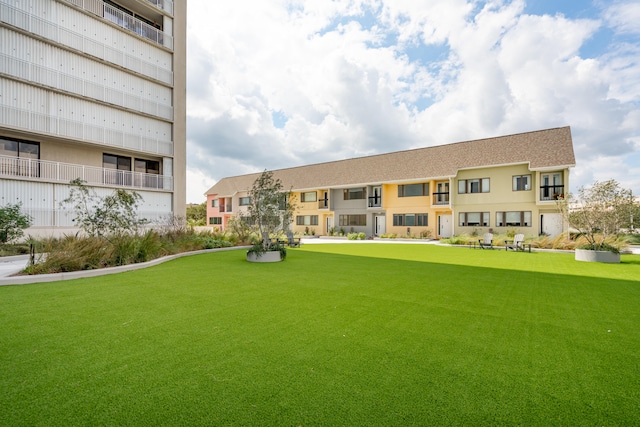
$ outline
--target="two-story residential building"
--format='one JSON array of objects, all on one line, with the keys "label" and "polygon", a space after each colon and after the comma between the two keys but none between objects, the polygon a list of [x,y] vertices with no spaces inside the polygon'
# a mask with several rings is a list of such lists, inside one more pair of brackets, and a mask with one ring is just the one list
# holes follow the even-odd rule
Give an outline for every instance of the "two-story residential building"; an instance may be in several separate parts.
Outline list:
[{"label": "two-story residential building", "polygon": [[0,206],[21,203],[23,211],[34,219],[29,234],[54,234],[73,227],[73,214],[60,203],[69,195],[71,181],[78,178],[84,181],[101,197],[119,188],[137,191],[143,198],[138,215],[152,221],[170,215],[185,215],[186,197],[186,1],[160,0],[0,0]]},{"label": "two-story residential building", "polygon": [[[280,179],[284,188],[291,189],[297,207],[291,228],[296,232],[313,232],[318,235],[328,235],[330,231],[363,232],[370,236],[392,233],[446,237],[456,234],[493,230],[497,233],[513,230],[529,235],[548,234],[554,236],[568,229],[555,203],[569,189],[569,172],[575,161],[570,127],[563,127],[518,134],[423,148],[278,170],[273,171],[274,177]],[[222,178],[206,192],[208,226],[224,229],[230,218],[238,216],[244,204],[250,203],[247,193],[260,173]]]}]

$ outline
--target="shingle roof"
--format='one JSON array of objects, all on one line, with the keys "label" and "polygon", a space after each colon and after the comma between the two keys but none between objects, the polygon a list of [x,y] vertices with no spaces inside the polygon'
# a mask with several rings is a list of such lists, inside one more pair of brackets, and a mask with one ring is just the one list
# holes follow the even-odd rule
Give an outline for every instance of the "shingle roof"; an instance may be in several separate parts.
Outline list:
[{"label": "shingle roof", "polygon": [[[576,166],[570,127],[563,127],[517,134],[395,152],[370,156],[282,169],[273,171],[274,177],[280,179],[284,188],[298,190],[373,184],[442,178],[456,176],[458,170],[492,166],[515,164],[529,164],[530,170],[539,170]],[[222,178],[205,193],[228,197],[238,192],[249,190],[261,172],[251,174]]]}]

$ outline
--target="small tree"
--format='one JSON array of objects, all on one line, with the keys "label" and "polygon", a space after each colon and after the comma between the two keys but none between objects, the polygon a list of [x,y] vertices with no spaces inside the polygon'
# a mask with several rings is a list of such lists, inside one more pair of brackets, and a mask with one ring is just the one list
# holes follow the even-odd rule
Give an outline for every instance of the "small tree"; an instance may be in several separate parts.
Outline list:
[{"label": "small tree", "polygon": [[[265,170],[254,182],[252,187],[249,192],[250,202],[248,209],[249,221],[256,226],[261,236],[264,233],[272,234],[281,231],[287,231],[291,223],[295,206],[293,203],[290,191],[284,191],[282,183],[279,179],[274,179],[272,172]],[[263,242],[266,249],[267,242]]]},{"label": "small tree", "polygon": [[206,226],[206,211],[207,209],[206,202],[196,205],[188,206],[186,210],[186,217],[187,221],[190,226]]},{"label": "small tree", "polygon": [[4,244],[20,238],[24,235],[24,230],[30,226],[32,222],[32,218],[28,215],[21,212],[21,203],[16,204],[11,204],[1,207],[0,208],[0,243]]},{"label": "small tree", "polygon": [[61,203],[72,205],[76,215],[73,220],[75,224],[90,236],[102,236],[132,233],[137,231],[140,226],[145,225],[148,221],[137,217],[137,207],[142,198],[138,193],[119,189],[105,197],[101,197],[89,189],[82,180],[76,179],[71,182],[70,196]]},{"label": "small tree", "polygon": [[578,191],[577,195],[569,194],[567,198],[558,202],[559,207],[572,228],[578,231],[589,242],[588,249],[599,250],[613,250],[606,242],[607,238],[621,235],[621,230],[631,228],[634,209],[638,209],[634,204],[631,190],[623,189],[615,179],[602,182],[596,181],[591,187],[581,187]]}]

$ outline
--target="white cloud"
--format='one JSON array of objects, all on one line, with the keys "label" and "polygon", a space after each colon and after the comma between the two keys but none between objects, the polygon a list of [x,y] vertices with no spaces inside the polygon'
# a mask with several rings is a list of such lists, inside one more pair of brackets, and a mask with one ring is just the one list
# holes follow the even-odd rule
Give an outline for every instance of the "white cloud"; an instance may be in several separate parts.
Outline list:
[{"label": "white cloud", "polygon": [[[550,11],[544,15],[525,15],[525,1],[405,0],[288,0],[247,1],[238,3],[189,0],[188,102],[189,188],[200,186],[200,194],[225,176],[444,143],[567,125],[572,126],[578,164],[572,179],[572,187],[589,183],[594,177],[608,174],[607,167],[618,162],[615,176],[624,176],[640,194],[640,180],[637,176],[640,133],[640,65],[633,17],[639,6],[634,2],[617,2],[603,9],[602,15],[578,19]],[[581,57],[581,48],[609,26],[616,35],[596,56]],[[204,176],[210,181],[202,186]]]}]

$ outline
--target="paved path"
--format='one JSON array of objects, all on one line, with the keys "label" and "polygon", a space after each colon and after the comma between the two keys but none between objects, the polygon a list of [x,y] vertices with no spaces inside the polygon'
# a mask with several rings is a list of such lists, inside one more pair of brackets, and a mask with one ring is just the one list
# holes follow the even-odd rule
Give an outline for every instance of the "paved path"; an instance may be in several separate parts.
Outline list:
[{"label": "paved path", "polygon": [[19,255],[21,256],[0,257],[0,277],[7,277],[19,272],[23,270],[27,265],[29,257],[28,255]]}]

